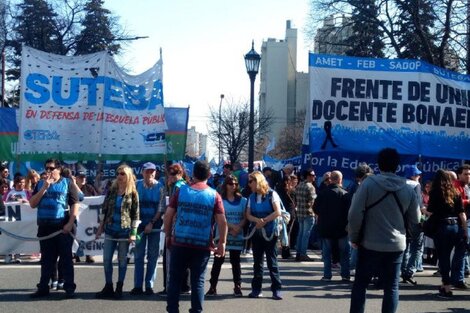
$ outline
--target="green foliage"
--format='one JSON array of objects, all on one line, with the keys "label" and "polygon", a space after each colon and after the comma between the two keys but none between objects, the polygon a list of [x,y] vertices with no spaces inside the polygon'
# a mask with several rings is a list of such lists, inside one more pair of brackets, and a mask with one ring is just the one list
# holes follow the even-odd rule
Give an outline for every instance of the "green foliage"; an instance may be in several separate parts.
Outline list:
[{"label": "green foliage", "polygon": [[347,39],[345,44],[351,48],[346,51],[346,55],[362,57],[372,57],[383,58],[385,45],[383,41],[383,31],[381,31],[374,20],[378,14],[378,9],[373,0],[351,0],[355,5],[352,12],[351,19],[352,35]]},{"label": "green foliage", "polygon": [[115,43],[116,38],[115,33],[113,33],[111,17],[111,12],[103,7],[104,1],[102,0],[90,0],[85,7],[85,17],[81,24],[83,28],[76,39],[76,49],[75,54],[78,55],[102,51],[106,50],[111,54],[115,54],[120,50],[120,45]]}]

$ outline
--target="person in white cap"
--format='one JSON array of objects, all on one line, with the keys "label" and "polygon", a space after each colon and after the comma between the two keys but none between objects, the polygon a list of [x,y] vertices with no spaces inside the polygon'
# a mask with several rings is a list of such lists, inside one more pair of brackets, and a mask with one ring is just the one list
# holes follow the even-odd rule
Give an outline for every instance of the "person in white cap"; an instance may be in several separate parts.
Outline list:
[{"label": "person in white cap", "polygon": [[139,295],[144,293],[143,287],[144,279],[144,263],[147,250],[147,266],[145,276],[145,295],[151,295],[154,293],[153,288],[156,275],[156,269],[159,252],[160,234],[162,223],[161,213],[158,209],[161,195],[160,191],[162,187],[161,183],[155,179],[156,165],[150,162],[143,164],[142,172],[143,176],[142,180],[137,181],[136,186],[139,195],[140,213],[140,218],[142,222],[138,228],[138,234],[141,234],[141,238],[136,242],[135,255],[134,287],[130,293],[132,295]]}]

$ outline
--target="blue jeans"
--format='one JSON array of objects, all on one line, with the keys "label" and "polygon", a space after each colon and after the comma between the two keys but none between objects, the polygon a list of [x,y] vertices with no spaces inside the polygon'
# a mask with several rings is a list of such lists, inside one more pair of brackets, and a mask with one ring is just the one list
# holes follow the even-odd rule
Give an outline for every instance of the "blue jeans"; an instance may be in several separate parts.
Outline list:
[{"label": "blue jeans", "polygon": [[399,285],[400,267],[403,256],[403,252],[384,252],[369,250],[359,246],[355,278],[351,294],[350,313],[362,313],[365,311],[366,291],[372,277],[378,274],[384,289],[384,294],[382,304],[382,313],[393,313],[397,310],[399,299]]},{"label": "blue jeans", "polygon": [[148,234],[142,234],[140,241],[136,243],[134,254],[135,261],[134,282],[134,288],[142,288],[144,277],[144,266],[145,252],[147,247],[147,270],[145,276],[145,288],[153,288],[156,277],[156,270],[157,262],[159,254],[160,232],[152,232]]},{"label": "blue jeans", "polygon": [[[341,274],[342,278],[350,278],[350,257],[351,247],[348,240],[348,236],[346,236],[337,239],[339,248],[340,256]],[[322,257],[324,265],[323,276],[326,278],[332,278],[332,269],[331,265],[332,259],[332,251],[331,247],[332,239],[322,238]]]},{"label": "blue jeans", "polygon": [[118,247],[118,282],[124,282],[126,274],[127,268],[127,255],[129,247],[129,241],[119,241],[109,240],[113,238],[106,234],[104,242],[103,257],[103,261],[105,276],[105,280],[106,284],[113,284],[113,266],[112,261],[114,252]]},{"label": "blue jeans", "polygon": [[412,236],[411,240],[404,253],[401,269],[403,276],[409,277],[413,277],[413,276],[418,268],[419,262],[422,258],[423,253],[424,249],[424,234],[421,230],[421,225],[417,224],[413,226],[412,232]]},{"label": "blue jeans", "polygon": [[305,217],[301,217],[297,219],[299,228],[298,231],[297,237],[296,248],[297,253],[296,254],[300,256],[307,255],[307,250],[311,231],[313,227],[315,220],[316,219],[312,216],[309,216]]},{"label": "blue jeans", "polygon": [[271,289],[273,292],[281,289],[282,285],[277,260],[277,242],[278,238],[274,236],[271,241],[266,241],[259,230],[254,233],[252,238],[253,260],[254,260],[253,269],[252,289],[257,291],[261,291],[264,271],[264,255],[266,255],[266,260],[271,280]]},{"label": "blue jeans", "polygon": [[182,280],[187,269],[189,266],[191,277],[191,308],[189,312],[203,312],[204,292],[204,282],[205,274],[210,255],[210,251],[208,250],[198,249],[186,247],[172,246],[170,250],[171,252],[169,272],[169,280],[167,288],[167,312],[174,313],[179,312],[179,299]]},{"label": "blue jeans", "polygon": [[[463,232],[458,225],[450,225],[442,223],[439,227],[434,239],[434,243],[438,254],[439,264],[439,268],[441,275],[442,283],[445,285],[464,281],[464,265],[465,245],[465,241],[463,236]],[[451,252],[455,248],[451,264],[450,258]]]}]

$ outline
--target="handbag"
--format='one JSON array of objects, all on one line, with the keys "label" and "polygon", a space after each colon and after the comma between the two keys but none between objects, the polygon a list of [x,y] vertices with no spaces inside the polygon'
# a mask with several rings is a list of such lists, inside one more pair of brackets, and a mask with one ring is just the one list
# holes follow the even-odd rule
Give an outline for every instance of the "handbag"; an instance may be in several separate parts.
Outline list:
[{"label": "handbag", "polygon": [[434,238],[438,230],[439,225],[439,221],[440,221],[437,215],[435,214],[431,214],[423,223],[423,229],[424,235],[428,236],[426,237]]}]

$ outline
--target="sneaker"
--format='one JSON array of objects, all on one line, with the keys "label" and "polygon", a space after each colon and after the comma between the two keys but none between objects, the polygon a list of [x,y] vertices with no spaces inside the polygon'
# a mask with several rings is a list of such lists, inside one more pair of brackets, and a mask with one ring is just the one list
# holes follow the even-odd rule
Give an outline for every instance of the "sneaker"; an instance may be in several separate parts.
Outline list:
[{"label": "sneaker", "polygon": [[453,295],[452,291],[445,292],[445,288],[441,287],[440,286],[438,296],[439,298],[448,299],[452,299]]},{"label": "sneaker", "polygon": [[64,282],[58,282],[57,286],[57,290],[63,290],[64,288]]},{"label": "sneaker", "polygon": [[143,289],[141,288],[136,287],[134,288],[130,291],[131,296],[132,295],[142,295],[143,293]]},{"label": "sneaker", "polygon": [[87,255],[86,258],[86,263],[95,263],[95,258],[94,260],[93,256]]},{"label": "sneaker", "polygon": [[342,280],[344,282],[350,282],[351,280],[351,278],[349,277],[342,277],[341,281]]},{"label": "sneaker", "polygon": [[50,289],[56,291],[58,290],[58,281],[53,281],[51,284]]},{"label": "sneaker", "polygon": [[150,287],[146,287],[144,294],[148,296],[150,296],[154,294],[154,292],[152,288]]},{"label": "sneaker", "polygon": [[242,297],[243,295],[241,289],[241,287],[237,285],[237,286],[234,287],[234,296],[237,297]]},{"label": "sneaker", "polygon": [[253,253],[252,249],[248,249],[246,252],[246,254],[250,255],[254,254]]},{"label": "sneaker", "polygon": [[295,261],[300,262],[301,261],[300,257],[301,259],[300,255],[296,255],[295,260]]},{"label": "sneaker", "polygon": [[434,278],[435,277],[441,277],[441,274],[439,270],[433,273]]},{"label": "sneaker", "polygon": [[457,289],[460,289],[464,290],[469,289],[469,287],[465,282],[461,281],[459,282],[458,282],[455,284],[453,284],[453,287]]},{"label": "sneaker", "polygon": [[259,298],[263,297],[262,292],[261,294],[261,290],[252,290],[252,292],[247,296],[250,298]]},{"label": "sneaker", "polygon": [[210,287],[206,294],[204,295],[209,296],[217,296],[217,293],[216,288]]},{"label": "sneaker", "polygon": [[179,293],[182,295],[190,295],[191,294],[191,290],[189,289],[187,290],[183,290]]},{"label": "sneaker", "polygon": [[281,294],[281,291],[280,290],[276,290],[274,291],[273,292],[272,299],[277,300],[282,300],[283,298]]},{"label": "sneaker", "polygon": [[73,258],[73,261],[76,263],[80,263],[81,261],[79,256],[75,255]]},{"label": "sneaker", "polygon": [[34,298],[33,299],[37,298],[41,298],[49,296],[49,290],[45,290],[39,289],[37,291],[32,294],[30,294],[30,298]]},{"label": "sneaker", "polygon": [[330,278],[324,277],[323,276],[320,280],[324,282],[331,282],[332,279]]},{"label": "sneaker", "polygon": [[412,278],[413,277],[402,275],[402,282],[405,283],[409,283],[413,285],[417,285],[417,281]]}]

